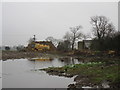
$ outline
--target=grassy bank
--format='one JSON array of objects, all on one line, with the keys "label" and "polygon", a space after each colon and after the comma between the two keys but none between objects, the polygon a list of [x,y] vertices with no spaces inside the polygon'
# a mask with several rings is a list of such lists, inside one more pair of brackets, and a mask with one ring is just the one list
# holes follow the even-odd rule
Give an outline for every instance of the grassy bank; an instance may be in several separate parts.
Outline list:
[{"label": "grassy bank", "polygon": [[[78,64],[72,65],[68,65],[61,67],[50,67],[45,69],[41,69],[43,70],[50,74],[55,75],[70,77],[77,75],[77,77],[75,77],[74,81],[76,81],[76,85],[75,83],[74,86],[72,85],[74,87],[89,86],[93,86],[91,87],[97,86],[102,87],[102,83],[104,82],[108,82],[108,84],[112,87],[117,87],[117,84],[120,83],[120,71],[118,70],[119,68],[118,64],[112,64],[106,65],[106,63],[104,62],[90,62],[88,63]],[[70,88],[72,86],[70,85],[69,85]]]}]

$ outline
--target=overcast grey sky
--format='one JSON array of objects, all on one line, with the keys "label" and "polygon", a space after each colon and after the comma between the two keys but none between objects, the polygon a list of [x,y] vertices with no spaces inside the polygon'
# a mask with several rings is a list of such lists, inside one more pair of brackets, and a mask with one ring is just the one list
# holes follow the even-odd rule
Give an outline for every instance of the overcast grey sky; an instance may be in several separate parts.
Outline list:
[{"label": "overcast grey sky", "polygon": [[56,2],[17,2],[4,2],[2,8],[2,16],[3,14],[2,21],[2,30],[3,30],[2,34],[3,38],[2,43],[4,45],[8,45],[12,46],[14,45],[18,45],[23,44],[21,45],[26,45],[29,38],[34,36],[33,35],[35,34],[37,38],[37,40],[44,40],[49,36],[53,36],[54,38],[61,39],[65,33],[65,32],[69,31],[69,27],[73,27],[78,25],[82,25],[83,29],[82,27],[81,31],[86,34],[91,32],[92,27],[90,23],[90,17],[93,16],[99,15],[103,15],[109,18],[115,26],[117,30],[118,28],[118,3],[116,2],[95,2]]}]

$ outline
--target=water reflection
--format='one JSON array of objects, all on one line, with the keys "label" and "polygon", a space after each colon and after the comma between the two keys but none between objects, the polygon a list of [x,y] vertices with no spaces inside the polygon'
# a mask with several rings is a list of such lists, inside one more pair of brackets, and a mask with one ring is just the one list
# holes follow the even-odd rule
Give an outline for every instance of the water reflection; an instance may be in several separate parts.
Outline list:
[{"label": "water reflection", "polygon": [[50,59],[52,58],[48,59],[47,57],[46,61],[44,57],[44,60],[42,60],[38,58],[39,59],[19,59],[3,61],[2,66],[3,72],[1,73],[7,73],[7,75],[3,75],[3,88],[67,88],[67,86],[71,83],[73,83],[74,79],[75,78],[70,78],[55,76],[48,75],[46,72],[40,71],[35,71],[33,70],[40,69],[50,67],[59,67],[70,64],[75,64],[82,63],[77,60],[78,59],[72,58],[65,58],[67,59],[61,58],[56,58]]},{"label": "water reflection", "polygon": [[40,69],[50,67],[59,67],[72,64],[79,64],[84,62],[82,61],[81,61],[78,59],[71,57],[67,58],[53,58],[55,59],[51,58],[37,58],[27,59],[31,62],[28,63],[32,64],[28,66],[32,66],[34,70],[35,69]]}]

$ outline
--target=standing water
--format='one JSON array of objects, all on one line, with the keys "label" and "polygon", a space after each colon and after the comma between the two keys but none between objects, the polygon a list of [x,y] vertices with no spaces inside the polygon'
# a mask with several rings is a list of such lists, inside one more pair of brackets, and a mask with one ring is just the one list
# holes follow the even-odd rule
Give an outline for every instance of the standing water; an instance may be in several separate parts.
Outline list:
[{"label": "standing water", "polygon": [[3,72],[2,79],[2,88],[67,88],[69,84],[73,83],[74,81],[74,77],[72,78],[63,77],[48,75],[46,72],[38,70],[39,69],[41,69],[49,67],[55,67],[62,66],[70,64],[76,64],[80,63],[79,60],[75,59],[64,60],[64,61],[57,58],[53,58],[55,59],[45,60],[47,61],[35,60],[21,59],[7,60],[2,62],[2,68]]}]

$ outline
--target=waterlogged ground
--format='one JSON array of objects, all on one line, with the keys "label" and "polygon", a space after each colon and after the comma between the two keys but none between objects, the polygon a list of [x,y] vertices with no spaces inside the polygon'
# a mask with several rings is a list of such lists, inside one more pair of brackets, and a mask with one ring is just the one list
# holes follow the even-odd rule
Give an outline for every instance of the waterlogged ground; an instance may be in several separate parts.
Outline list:
[{"label": "waterlogged ground", "polygon": [[115,89],[119,88],[119,84],[120,80],[119,76],[120,78],[119,63],[119,59],[117,58],[112,59],[108,58],[104,58],[103,61],[101,57],[101,60],[96,60],[89,62],[77,64],[70,65],[66,65],[62,67],[51,67],[43,69],[39,69],[45,71],[51,75],[56,75],[60,76],[71,77],[77,75],[74,80],[77,83],[73,84],[70,84],[69,87],[72,88],[82,88],[84,86],[88,86],[92,88],[117,88]]},{"label": "waterlogged ground", "polygon": [[28,59],[13,59],[15,60],[10,59],[2,62],[2,67],[3,73],[2,71],[3,77],[2,75],[3,83],[3,88],[67,88],[69,84],[74,82],[74,77],[70,78],[64,77],[54,76],[50,75],[43,71],[41,71],[37,70],[40,69],[50,67],[58,67],[58,66],[60,67],[66,65],[73,64],[77,64],[82,62],[76,59],[69,59],[64,61],[60,59],[56,58],[53,59],[40,60]]},{"label": "waterlogged ground", "polygon": [[91,57],[87,58],[83,57],[75,58],[77,57],[66,57],[52,58],[46,57],[48,58],[43,57],[45,58],[41,58],[23,59],[11,59],[4,61],[3,60],[2,70],[3,70],[2,74],[3,84],[3,88],[68,88],[66,87],[74,88],[93,87],[97,88],[98,86],[101,87],[110,88],[112,83],[114,85],[115,85],[119,83],[119,79],[118,76],[120,72],[118,72],[118,70],[119,58],[113,58]]}]

